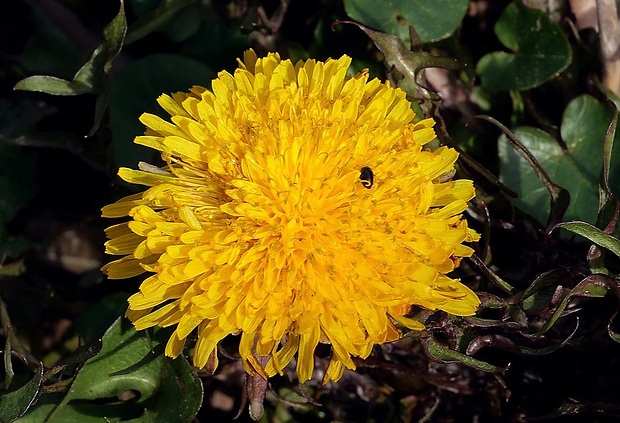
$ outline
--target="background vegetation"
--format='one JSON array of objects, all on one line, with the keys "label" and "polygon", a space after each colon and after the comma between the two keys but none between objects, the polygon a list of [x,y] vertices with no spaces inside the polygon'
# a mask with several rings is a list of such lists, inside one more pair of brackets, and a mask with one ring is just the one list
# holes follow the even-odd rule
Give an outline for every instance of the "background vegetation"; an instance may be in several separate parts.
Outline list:
[{"label": "background vegetation", "polygon": [[[477,317],[457,318],[440,313],[418,313],[428,329],[379,348],[335,384],[297,383],[293,372],[272,379],[261,421],[439,422],[536,421],[617,421],[620,409],[620,329],[615,321],[620,295],[618,281],[620,246],[617,227],[620,162],[614,144],[620,86],[618,16],[614,0],[553,1],[453,0],[254,0],[50,0],[4,0],[0,6],[0,345],[3,355],[0,422],[93,422],[98,421],[179,422],[248,420],[243,372],[235,354],[237,339],[231,336],[220,348],[220,366],[214,376],[195,371],[182,356],[175,361],[162,357],[165,330],[136,332],[120,317],[140,280],[107,281],[98,270],[104,262],[101,207],[133,191],[115,176],[119,166],[136,167],[138,161],[154,162],[153,152],[131,143],[144,130],[137,117],[144,111],[162,114],[155,101],[159,94],[185,90],[195,84],[208,86],[218,71],[235,69],[235,59],[251,46],[260,54],[273,50],[292,60],[352,55],[354,72],[367,67],[373,75],[405,88],[419,114],[436,118],[439,141],[461,150],[459,176],[474,179],[479,193],[467,216],[483,236],[474,258],[464,261],[457,276],[479,293],[483,303]],[[320,372],[331,350],[325,345],[316,364]]]}]

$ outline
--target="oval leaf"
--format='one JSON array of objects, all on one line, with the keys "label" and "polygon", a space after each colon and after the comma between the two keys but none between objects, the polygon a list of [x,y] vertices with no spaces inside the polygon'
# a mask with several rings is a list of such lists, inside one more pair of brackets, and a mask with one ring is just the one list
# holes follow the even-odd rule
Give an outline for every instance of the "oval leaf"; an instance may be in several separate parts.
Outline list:
[{"label": "oval leaf", "polygon": [[[500,180],[518,194],[518,198],[512,200],[517,207],[534,217],[543,224],[547,222],[550,212],[550,201],[549,192],[532,167],[508,142],[505,135],[501,135],[498,145],[500,161]],[[531,127],[520,127],[514,130],[514,135],[521,143],[537,160],[544,170],[560,170],[548,164],[559,160],[562,155],[562,151],[556,140],[541,130]],[[554,182],[559,183],[553,174],[546,172]]]},{"label": "oval leaf", "polygon": [[[53,423],[83,423],[109,421],[130,420],[136,422],[191,422],[201,405],[203,392],[201,381],[182,355],[175,360],[159,355],[138,368],[131,367],[153,353],[153,349],[161,345],[145,331],[137,332],[129,322],[119,318],[108,330],[103,338],[103,348],[99,354],[87,361],[74,380],[69,391],[60,403],[47,417],[46,421]],[[129,372],[124,372],[129,368],[133,369]]]},{"label": "oval leaf", "polygon": [[529,89],[540,85],[567,68],[572,59],[572,52],[568,42],[558,25],[551,21],[547,15],[540,10],[527,8],[519,2],[514,2],[505,9],[496,24],[494,30],[500,41],[514,53],[498,52],[493,52],[482,57],[477,66],[477,72],[480,76],[483,87],[492,92],[515,89],[520,90]]},{"label": "oval leaf", "polygon": [[350,18],[359,22],[371,28],[397,36],[409,45],[409,24],[413,26],[419,37],[421,42],[425,43],[439,40],[449,37],[458,27],[466,13],[468,4],[468,0],[436,0],[431,2],[423,0],[397,0],[383,3],[378,8],[375,0],[345,0],[345,9]]},{"label": "oval leaf", "polygon": [[[557,141],[546,133],[536,128],[526,127],[517,128],[514,132],[516,136],[537,160],[553,181],[569,191],[571,200],[565,215],[566,220],[581,220],[592,224],[596,222],[599,196],[598,191],[599,177],[603,162],[603,145],[607,129],[613,114],[609,108],[588,95],[582,95],[571,101],[564,112],[562,120],[561,134],[567,149],[562,149]],[[516,206],[534,217],[542,223],[546,222],[549,211],[548,193],[529,165],[510,147],[502,135],[498,147],[500,159],[500,179],[509,187],[517,192],[520,197],[513,202]],[[620,178],[620,153],[614,150],[609,173],[612,186]]]}]

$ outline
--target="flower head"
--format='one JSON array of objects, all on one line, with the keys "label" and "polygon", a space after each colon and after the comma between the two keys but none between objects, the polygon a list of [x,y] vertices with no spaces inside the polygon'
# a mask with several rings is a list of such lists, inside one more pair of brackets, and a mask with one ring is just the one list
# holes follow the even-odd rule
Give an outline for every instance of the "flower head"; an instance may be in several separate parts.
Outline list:
[{"label": "flower head", "polygon": [[[166,165],[160,168],[142,163],[139,171],[121,167],[119,174],[125,181],[150,187],[145,191],[122,199],[102,209],[104,217],[131,217],[129,222],[108,227],[107,253],[125,256],[103,267],[109,278],[126,278],[146,272],[150,274],[130,299],[127,314],[137,328],[175,326],[165,351],[169,357],[179,356],[191,332],[198,334],[193,359],[195,366],[216,369],[218,343],[229,334],[240,335],[239,352],[246,371],[267,377],[282,372],[296,354],[296,371],[300,382],[312,378],[315,348],[319,342],[331,343],[333,355],[323,381],[339,380],[345,368],[355,369],[352,356],[367,357],[374,345],[396,340],[402,335],[395,323],[417,331],[424,325],[406,317],[413,305],[460,315],[473,315],[480,300],[461,282],[445,275],[473,250],[461,244],[479,237],[460,216],[475,193],[471,180],[445,180],[453,171],[458,152],[445,146],[432,151],[422,147],[435,137],[432,118],[416,122],[404,92],[378,80],[368,80],[368,72],[346,76],[351,59],[345,55],[338,60],[290,62],[273,53],[261,59],[249,50],[233,75],[222,71],[208,89],[196,86],[188,93],[159,96],[158,103],[171,115],[170,122],[146,113],[139,119],[149,129],[134,142],[159,150]],[[263,368],[257,357],[269,358]]]}]

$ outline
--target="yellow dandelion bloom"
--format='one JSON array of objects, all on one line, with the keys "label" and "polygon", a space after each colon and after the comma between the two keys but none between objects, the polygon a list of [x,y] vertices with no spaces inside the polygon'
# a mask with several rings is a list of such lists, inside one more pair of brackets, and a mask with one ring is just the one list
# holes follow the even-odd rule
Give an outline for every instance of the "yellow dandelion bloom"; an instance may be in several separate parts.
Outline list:
[{"label": "yellow dandelion bloom", "polygon": [[[474,314],[480,301],[461,281],[445,276],[473,251],[462,243],[479,238],[461,216],[475,192],[471,180],[446,181],[459,154],[446,146],[431,151],[422,147],[435,137],[432,118],[417,122],[403,91],[374,79],[369,81],[368,72],[347,76],[351,58],[290,62],[273,53],[262,59],[249,50],[234,73],[221,72],[208,89],[196,86],[188,93],[159,96],[158,103],[171,115],[170,122],[148,113],[139,119],[148,129],[135,142],[158,150],[167,164],[161,168],[141,163],[139,171],[121,167],[119,174],[125,181],[149,187],[145,192],[122,199],[102,209],[106,218],[129,216],[131,221],[108,227],[107,253],[125,256],[103,267],[109,278],[128,278],[145,272],[150,274],[130,299],[127,314],[138,330],[154,326],[175,328],[164,352],[171,357],[179,356],[190,334],[198,336],[192,359],[196,367],[216,369],[218,344],[226,335],[240,335],[239,352],[246,372],[266,377],[281,373],[294,357],[300,383],[313,377],[315,347],[320,342],[332,344],[333,356],[322,381],[339,380],[345,368],[355,369],[352,357],[367,357],[374,345],[400,339],[398,324],[416,331],[424,325],[406,317],[413,305],[464,316]],[[258,357],[269,358],[265,367],[261,366]]]}]

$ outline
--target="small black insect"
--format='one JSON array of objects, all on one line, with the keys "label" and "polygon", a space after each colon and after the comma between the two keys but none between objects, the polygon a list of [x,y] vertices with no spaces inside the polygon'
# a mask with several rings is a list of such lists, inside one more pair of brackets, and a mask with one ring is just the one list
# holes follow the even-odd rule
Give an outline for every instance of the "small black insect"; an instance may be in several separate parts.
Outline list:
[{"label": "small black insect", "polygon": [[374,175],[372,169],[368,167],[362,167],[360,171],[360,177],[359,177],[362,184],[365,188],[370,189],[373,185],[374,179]]}]

